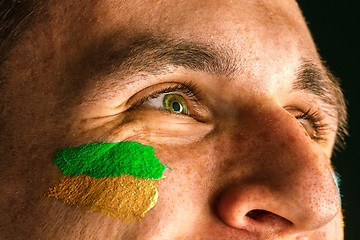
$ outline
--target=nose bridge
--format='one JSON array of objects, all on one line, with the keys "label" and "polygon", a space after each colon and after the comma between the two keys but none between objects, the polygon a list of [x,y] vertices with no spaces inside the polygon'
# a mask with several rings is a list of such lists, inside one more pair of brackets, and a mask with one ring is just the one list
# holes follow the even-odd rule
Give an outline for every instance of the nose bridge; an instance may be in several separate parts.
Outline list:
[{"label": "nose bridge", "polygon": [[269,175],[274,174],[278,176],[277,180],[281,180],[279,177],[285,172],[287,173],[286,177],[291,178],[295,177],[304,171],[311,175],[310,171],[318,171],[323,168],[325,168],[328,161],[321,153],[319,149],[306,133],[302,126],[298,123],[297,119],[289,114],[286,110],[279,108],[280,109],[266,110],[268,109],[259,110],[248,115],[249,121],[245,128],[249,141],[249,145],[247,149],[247,158],[252,159],[249,163],[253,164],[253,168],[256,173],[262,173],[262,175]]},{"label": "nose bridge", "polygon": [[[302,127],[295,118],[282,108],[278,107],[264,107],[251,110],[236,124],[241,127],[231,131],[229,143],[234,149],[241,144],[243,151],[235,151],[235,154],[229,157],[230,161],[237,161],[239,168],[245,167],[248,171],[243,176],[239,176],[239,181],[225,190],[219,202],[219,214],[225,222],[241,228],[252,225],[251,229],[269,228],[276,231],[276,226],[282,226],[288,228],[291,221],[293,231],[305,231],[317,228],[325,224],[335,216],[339,209],[339,199],[336,187],[332,179],[329,161],[321,152],[316,143],[307,135]],[[253,219],[247,222],[254,211],[268,212],[272,217],[264,217],[260,222]]]}]

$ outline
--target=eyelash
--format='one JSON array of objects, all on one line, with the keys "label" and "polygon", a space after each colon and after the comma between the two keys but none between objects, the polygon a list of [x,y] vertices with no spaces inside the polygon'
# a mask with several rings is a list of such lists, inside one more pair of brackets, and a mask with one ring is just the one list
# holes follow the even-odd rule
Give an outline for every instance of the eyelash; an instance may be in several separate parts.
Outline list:
[{"label": "eyelash", "polygon": [[324,132],[328,129],[328,125],[321,122],[323,120],[318,111],[311,112],[311,109],[310,109],[305,112],[295,116],[296,119],[301,119],[308,120],[310,124],[314,131],[314,135],[313,136],[309,136],[314,140],[317,141],[321,141],[326,139],[324,137],[325,133]]},{"label": "eyelash", "polygon": [[[135,108],[143,104],[150,99],[155,98],[162,94],[166,93],[179,92],[185,95],[187,99],[193,103],[193,104],[192,108],[196,110],[196,107],[201,99],[200,94],[201,91],[198,88],[196,84],[190,81],[182,84],[179,83],[174,86],[168,87],[164,89],[151,94],[140,99],[133,107]],[[191,113],[187,116],[194,117]],[[171,112],[166,111],[170,114]],[[173,114],[177,114],[179,113],[175,113]]]}]

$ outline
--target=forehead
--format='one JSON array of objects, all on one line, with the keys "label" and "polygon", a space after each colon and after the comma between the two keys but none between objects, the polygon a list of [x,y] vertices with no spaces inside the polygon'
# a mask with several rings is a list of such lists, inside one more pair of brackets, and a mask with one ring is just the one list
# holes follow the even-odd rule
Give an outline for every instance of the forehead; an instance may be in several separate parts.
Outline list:
[{"label": "forehead", "polygon": [[156,34],[174,38],[190,39],[195,42],[216,42],[230,45],[239,51],[256,48],[263,45],[265,41],[269,49],[275,46],[279,49],[286,43],[291,46],[298,45],[312,45],[302,50],[313,54],[314,47],[308,30],[297,4],[293,0],[279,1],[244,0],[240,1],[226,0],[221,1],[211,0],[174,0],[156,1],[152,0],[136,1],[114,1],[110,0],[88,1],[72,1],[66,0],[51,4],[50,11],[56,31],[66,33],[72,30],[72,38],[88,36],[93,35],[100,36],[106,36],[110,33],[118,33],[119,37],[114,41],[121,42],[131,41],[132,37],[144,34]]},{"label": "forehead", "polygon": [[[193,32],[195,30],[217,36],[225,37],[230,33],[231,35],[237,32],[244,31],[252,32],[262,26],[264,27],[258,30],[271,30],[273,33],[275,29],[282,30],[292,28],[297,28],[303,25],[303,20],[296,2],[289,0],[280,2],[275,0],[273,1],[248,0],[236,1],[226,0],[222,1],[210,0],[184,0],[176,1],[172,0],[162,1],[123,1],[119,2],[106,0],[101,0],[94,7],[96,14],[111,22],[117,22],[117,26],[122,28],[127,26],[132,28],[166,33],[175,35],[181,33],[183,37],[190,38],[197,38],[198,35]],[[249,27],[257,27],[255,30]]]},{"label": "forehead", "polygon": [[240,1],[226,0],[222,1],[212,0],[178,0],[156,1],[152,0],[136,1],[116,1],[110,0],[88,1],[74,1],[65,0],[51,5],[50,14],[52,19],[50,28],[61,43],[62,50],[68,54],[78,55],[81,50],[86,51],[100,45],[107,51],[123,48],[144,36],[152,36],[173,39],[185,39],[192,42],[206,43],[211,46],[224,46],[232,51],[234,56],[242,61],[242,65],[252,66],[247,73],[251,75],[251,79],[268,79],[272,77],[263,74],[276,73],[284,74],[284,69],[295,69],[302,57],[318,63],[318,56],[310,34],[296,2],[291,0],[283,1],[260,1],[244,0]]}]

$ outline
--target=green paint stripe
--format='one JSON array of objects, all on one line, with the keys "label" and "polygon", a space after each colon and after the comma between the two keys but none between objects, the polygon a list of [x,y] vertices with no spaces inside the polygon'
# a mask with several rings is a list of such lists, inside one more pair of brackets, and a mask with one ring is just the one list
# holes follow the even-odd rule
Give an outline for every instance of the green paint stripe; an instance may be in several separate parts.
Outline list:
[{"label": "green paint stripe", "polygon": [[96,178],[111,177],[115,177],[126,174],[143,179],[160,179],[166,167],[161,164],[154,154],[154,147],[143,145],[137,142],[118,142],[116,143],[92,143],[70,148],[64,149],[57,151],[54,160],[55,165],[59,167],[63,174],[68,175],[77,175],[84,174]]}]

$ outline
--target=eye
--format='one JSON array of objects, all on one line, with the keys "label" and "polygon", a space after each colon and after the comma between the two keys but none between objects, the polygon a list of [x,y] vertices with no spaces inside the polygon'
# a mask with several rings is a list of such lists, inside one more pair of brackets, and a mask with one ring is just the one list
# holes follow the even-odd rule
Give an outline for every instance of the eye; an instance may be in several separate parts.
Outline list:
[{"label": "eye", "polygon": [[162,83],[157,85],[153,85],[139,92],[129,100],[129,110],[139,110],[144,109],[153,110],[157,110],[160,115],[161,111],[174,114],[174,118],[178,115],[189,117],[201,123],[206,123],[212,120],[212,116],[211,112],[203,95],[196,84],[191,81],[182,83],[176,82]]},{"label": "eye", "polygon": [[157,96],[154,96],[143,103],[144,106],[152,108],[160,109],[175,113],[189,115],[189,109],[186,100],[180,94],[174,93],[163,93]]},{"label": "eye", "polygon": [[310,108],[308,111],[295,115],[295,117],[303,127],[312,140],[324,140],[325,130],[326,132],[327,126],[327,125],[323,123],[323,120],[319,113],[320,112],[314,111],[312,112]]},{"label": "eye", "polygon": [[168,83],[156,86],[152,86],[147,89],[138,93],[144,96],[133,103],[131,109],[139,109],[144,108],[161,110],[176,114],[180,114],[189,116],[200,122],[205,121],[208,114],[206,107],[202,104],[200,104],[201,97],[199,96],[200,92],[195,84],[191,82],[185,83]]}]

